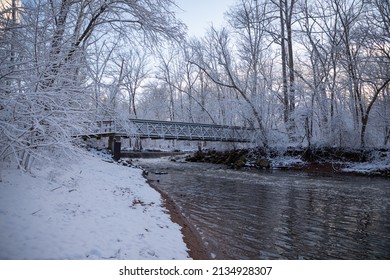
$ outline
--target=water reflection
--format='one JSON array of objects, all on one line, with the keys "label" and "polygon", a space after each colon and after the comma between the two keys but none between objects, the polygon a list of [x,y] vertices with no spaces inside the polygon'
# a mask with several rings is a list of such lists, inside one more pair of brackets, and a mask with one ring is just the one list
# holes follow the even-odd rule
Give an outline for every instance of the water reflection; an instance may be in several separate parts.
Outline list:
[{"label": "water reflection", "polygon": [[390,259],[390,180],[381,178],[373,178],[342,176],[322,176],[310,174],[289,172],[246,172],[230,170],[215,165],[190,163],[186,164],[169,162],[160,162],[143,160],[142,164],[150,170],[164,170],[169,174],[163,175],[150,174],[149,179],[158,180],[160,188],[169,194],[180,207],[188,219],[197,227],[210,251],[214,253],[217,259]]}]

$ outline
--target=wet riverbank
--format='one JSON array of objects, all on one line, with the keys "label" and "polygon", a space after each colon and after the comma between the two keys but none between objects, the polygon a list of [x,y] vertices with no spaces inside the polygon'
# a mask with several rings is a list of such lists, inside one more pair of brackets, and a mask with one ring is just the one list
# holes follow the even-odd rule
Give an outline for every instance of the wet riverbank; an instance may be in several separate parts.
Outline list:
[{"label": "wet riverbank", "polygon": [[202,238],[198,232],[194,227],[189,220],[184,217],[176,203],[172,200],[168,194],[161,190],[158,186],[158,181],[147,179],[148,184],[160,193],[162,197],[164,202],[163,206],[167,209],[170,215],[173,222],[179,224],[186,244],[189,250],[188,252],[190,256],[193,260],[207,260],[211,259],[211,254],[203,243]]},{"label": "wet riverbank", "polygon": [[153,159],[141,159],[138,163],[149,171],[148,180],[171,198],[178,210],[199,235],[203,245],[212,258],[221,259],[390,259],[390,183],[389,179],[333,175],[329,176],[299,172],[266,170],[260,171],[231,170],[225,165],[219,165],[204,163],[187,163]]}]

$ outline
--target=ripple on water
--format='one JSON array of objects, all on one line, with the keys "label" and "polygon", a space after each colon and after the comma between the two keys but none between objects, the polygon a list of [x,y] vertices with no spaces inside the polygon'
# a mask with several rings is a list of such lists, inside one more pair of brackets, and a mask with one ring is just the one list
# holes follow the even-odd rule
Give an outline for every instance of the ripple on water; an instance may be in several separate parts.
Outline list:
[{"label": "ripple on water", "polygon": [[230,170],[218,165],[191,163],[183,164],[166,161],[153,162],[142,161],[143,166],[151,170],[165,170],[168,175],[157,175],[150,173],[150,179],[160,180],[159,187],[170,195],[191,222],[196,225],[209,249],[217,259],[390,259],[390,183],[389,179],[345,176],[321,176],[314,174],[291,172],[247,172]]}]

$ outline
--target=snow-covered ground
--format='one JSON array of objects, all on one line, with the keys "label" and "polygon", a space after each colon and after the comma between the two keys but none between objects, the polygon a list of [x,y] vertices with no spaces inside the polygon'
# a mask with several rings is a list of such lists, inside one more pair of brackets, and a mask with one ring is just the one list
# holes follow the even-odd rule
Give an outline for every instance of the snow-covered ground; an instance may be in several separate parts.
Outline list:
[{"label": "snow-covered ground", "polygon": [[367,162],[355,163],[350,163],[344,168],[343,169],[344,172],[352,172],[361,174],[372,175],[378,175],[383,174],[381,175],[387,174],[388,177],[390,174],[390,152],[372,152],[368,161]]},{"label": "snow-covered ground", "polygon": [[142,170],[106,162],[96,154],[87,153],[79,156],[77,162],[61,165],[57,163],[45,164],[29,173],[24,173],[14,168],[7,167],[2,170],[0,181],[0,259],[165,259],[189,259],[188,251],[183,239],[180,226],[172,222],[165,208],[160,194],[148,185],[142,175]]},{"label": "snow-covered ground", "polygon": [[390,162],[386,162],[382,161],[384,162],[373,162],[353,163],[349,163],[347,167],[343,168],[342,171],[347,172],[369,175],[378,175],[385,174],[385,172],[390,173]]}]

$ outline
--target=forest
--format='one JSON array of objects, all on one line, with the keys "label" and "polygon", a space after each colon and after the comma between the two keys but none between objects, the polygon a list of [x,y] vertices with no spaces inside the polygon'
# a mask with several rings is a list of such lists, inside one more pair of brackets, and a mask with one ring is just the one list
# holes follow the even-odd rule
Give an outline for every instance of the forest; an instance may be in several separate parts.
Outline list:
[{"label": "forest", "polygon": [[29,169],[36,159],[68,154],[74,149],[75,135],[83,135],[99,120],[123,120],[132,118],[203,123],[249,127],[258,130],[257,146],[267,149],[285,147],[329,147],[363,149],[388,149],[390,145],[390,0],[239,0],[224,13],[228,24],[218,28],[211,25],[202,37],[192,37],[187,34],[185,24],[175,15],[181,9],[171,0],[0,0],[0,161],[17,163],[22,169]]}]

